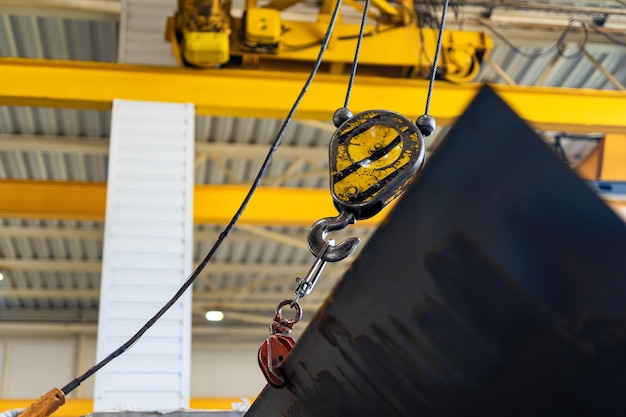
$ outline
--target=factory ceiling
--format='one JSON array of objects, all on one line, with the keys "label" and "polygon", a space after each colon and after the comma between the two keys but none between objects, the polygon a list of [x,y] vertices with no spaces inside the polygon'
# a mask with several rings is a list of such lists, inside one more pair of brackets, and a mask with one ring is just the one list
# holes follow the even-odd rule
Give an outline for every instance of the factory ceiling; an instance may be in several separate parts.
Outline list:
[{"label": "factory ceiling", "polygon": [[[105,208],[85,195],[102,195],[106,187],[111,116],[109,92],[115,89],[114,76],[137,77],[137,71],[166,80],[182,77],[189,81],[208,71],[196,91],[182,92],[207,105],[196,116],[195,191],[235,204],[230,190],[244,190],[251,182],[282,122],[281,113],[293,90],[286,80],[301,73],[296,67],[283,70],[284,81],[265,78],[277,70],[225,66],[219,69],[163,69],[178,66],[170,44],[164,41],[165,20],[176,8],[176,0],[64,0],[0,0],[0,211],[0,273],[0,327],[2,334],[56,332],[96,334]],[[433,113],[443,121],[434,134],[426,139],[427,155],[436,149],[478,83],[494,84],[544,136],[548,146],[557,146],[565,160],[574,168],[597,146],[598,139],[608,132],[626,132],[622,115],[626,113],[626,6],[624,2],[544,1],[452,1],[447,28],[456,32],[479,31],[494,43],[490,53],[484,55],[473,80],[437,81],[433,96]],[[284,204],[261,206],[261,220],[246,220],[245,216],[193,287],[194,338],[199,341],[242,345],[262,341],[278,302],[293,295],[297,277],[305,275],[313,260],[306,243],[308,226],[321,217],[333,215],[328,185],[328,140],[335,130],[329,115],[341,104],[321,97],[293,121],[262,185],[282,188]],[[382,80],[373,61],[355,84],[355,106],[395,102],[416,117],[424,99],[410,96],[377,96],[391,80],[401,92],[425,91],[425,77],[385,74]],[[228,220],[228,211],[210,220],[196,216],[194,262],[203,258]],[[313,295],[302,300],[308,321],[350,263],[350,259],[327,267]],[[425,28],[437,27],[442,2],[416,1],[417,22]],[[316,21],[320,6],[307,1],[283,12],[283,20]],[[179,101],[177,90],[139,91],[137,100]],[[216,70],[230,87],[229,96],[207,97]],[[276,109],[269,111],[254,88],[277,88]],[[381,219],[374,219],[348,231],[367,241]],[[340,90],[331,64],[320,79],[329,91]],[[402,47],[420,55],[420,39],[402,34]],[[220,323],[208,323],[203,316],[207,310],[223,310],[226,318]],[[12,197],[20,194],[47,196],[44,205]],[[344,5],[345,24],[358,20],[358,12]],[[242,4],[233,3],[232,14],[240,17]],[[311,200],[308,213],[299,205],[306,198]],[[298,213],[294,220],[285,221],[287,212]],[[95,208],[87,213],[88,201]]]}]

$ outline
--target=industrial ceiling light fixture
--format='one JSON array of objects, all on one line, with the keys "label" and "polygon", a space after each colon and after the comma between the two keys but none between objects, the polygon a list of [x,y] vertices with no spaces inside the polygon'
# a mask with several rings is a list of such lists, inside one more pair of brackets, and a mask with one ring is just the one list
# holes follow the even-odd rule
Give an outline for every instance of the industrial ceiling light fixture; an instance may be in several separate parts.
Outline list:
[{"label": "industrial ceiling light fixture", "polygon": [[206,312],[205,316],[208,321],[213,322],[218,322],[223,320],[224,318],[224,314],[222,311],[216,310],[210,310]]}]

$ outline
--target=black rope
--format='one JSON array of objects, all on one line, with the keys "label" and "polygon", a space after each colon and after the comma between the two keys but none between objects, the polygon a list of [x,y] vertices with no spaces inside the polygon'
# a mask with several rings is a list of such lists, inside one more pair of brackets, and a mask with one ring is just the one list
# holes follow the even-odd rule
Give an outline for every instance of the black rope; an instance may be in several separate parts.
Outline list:
[{"label": "black rope", "polygon": [[437,68],[445,27],[446,16],[448,7],[448,0],[445,0],[443,6],[441,18],[441,22],[439,30],[435,54],[431,70],[429,85],[426,102],[424,115],[428,116],[429,114],[430,107],[434,85],[435,80],[436,76]]},{"label": "black rope", "polygon": [[[579,57],[582,53],[582,49],[587,44],[589,35],[589,25],[595,31],[601,35],[607,37],[607,34],[590,25],[579,19],[570,19],[567,26],[559,35],[555,43],[545,49],[534,52],[528,52],[513,44],[510,40],[491,25],[480,19],[472,17],[468,17],[464,20],[474,22],[484,27],[488,30],[495,36],[503,42],[515,53],[528,58],[537,58],[549,55],[555,52],[566,59],[571,59]],[[574,26],[577,22],[580,25],[584,38],[578,51],[571,54],[564,54],[564,47],[567,36],[579,27]]]},{"label": "black rope", "polygon": [[596,25],[590,25],[591,29],[595,32],[604,37],[608,40],[614,44],[621,46],[626,47],[626,42],[621,41],[616,38],[608,33],[602,30]]},{"label": "black rope", "polygon": [[136,333],[125,343],[82,375],[76,378],[61,389],[67,395],[77,387],[85,380],[128,349],[137,342],[139,338],[163,316],[178,300],[205,268],[244,212],[246,207],[260,183],[271,163],[272,157],[276,151],[299,105],[311,84],[321,64],[323,55],[327,48],[340,8],[342,1],[338,0],[332,13],[326,34],[322,42],[318,56],[308,77],[301,91],[280,128],[274,141],[271,146],[265,159],[245,198],[231,220],[219,236],[217,240],[206,256],[172,298]]},{"label": "black rope", "polygon": [[365,0],[364,5],[364,9],[361,21],[360,29],[355,50],[350,77],[347,88],[346,95],[344,103],[344,108],[348,108],[348,106],[351,95],[353,85],[356,74],[362,41],[364,36],[364,31],[367,20],[368,10],[369,10],[370,0]]}]

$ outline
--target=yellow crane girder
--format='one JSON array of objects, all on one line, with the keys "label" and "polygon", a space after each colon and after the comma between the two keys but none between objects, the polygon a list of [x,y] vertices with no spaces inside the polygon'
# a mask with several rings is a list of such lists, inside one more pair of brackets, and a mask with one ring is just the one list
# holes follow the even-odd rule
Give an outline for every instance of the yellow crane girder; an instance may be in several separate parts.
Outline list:
[{"label": "yellow crane girder", "polygon": [[[0,105],[110,110],[113,99],[194,103],[199,115],[275,118],[284,118],[302,87],[306,74],[293,72],[214,69],[200,71],[191,69],[151,67],[132,65],[9,58],[0,58]],[[495,91],[524,119],[538,129],[574,132],[626,132],[626,92],[616,91],[494,85]],[[427,80],[369,77],[357,77],[350,107],[355,112],[371,109],[388,109],[416,119],[422,113],[428,87]],[[334,110],[343,104],[347,80],[346,76],[319,74],[302,102],[295,118],[331,121]],[[436,82],[430,114],[442,125],[450,124],[461,115],[482,85],[476,83],[460,85],[443,82]]]},{"label": "yellow crane girder", "polygon": [[[105,221],[107,183],[15,180],[0,180],[0,216],[6,218],[57,219],[95,221]],[[259,225],[310,226],[320,218],[338,215],[327,189],[284,188],[280,187],[260,187],[241,218],[239,224]],[[196,185],[194,191],[194,223],[199,224],[224,224],[228,223],[248,191],[249,186],[221,185]],[[374,225],[381,221],[380,216],[375,219],[360,221],[359,225]]]},{"label": "yellow crane girder", "polygon": [[[0,180],[0,216],[6,218],[79,220],[90,221],[105,221],[106,183],[15,180]],[[238,223],[244,225],[262,225],[299,226],[308,227],[321,218],[338,215],[327,189],[311,188],[260,187]],[[248,190],[248,186],[220,185],[196,185],[194,191],[194,224],[225,224],[229,222]],[[370,219],[358,221],[355,226],[375,226],[384,220],[393,203],[378,215]],[[617,211],[626,212],[626,201],[608,200],[608,204]]]},{"label": "yellow crane girder", "polygon": [[[383,77],[425,79],[429,78],[439,31],[428,28],[420,28],[414,25],[398,25],[393,24],[379,27],[370,26],[366,28],[358,59],[359,76],[379,76]],[[283,32],[273,53],[263,53],[247,46],[247,38],[236,36],[237,33],[244,33],[251,24],[249,16],[247,20],[233,19],[233,34],[230,40],[230,57],[241,57],[242,67],[266,70],[282,70],[292,68],[312,67],[318,55],[320,45],[327,29],[328,22],[282,22]],[[460,83],[470,82],[478,75],[481,62],[488,57],[494,42],[484,33],[480,32],[447,30],[444,34],[438,69],[439,76],[449,81]],[[354,56],[360,24],[338,23],[333,32],[329,46],[324,55],[325,71],[332,74],[345,75],[350,72]]]}]

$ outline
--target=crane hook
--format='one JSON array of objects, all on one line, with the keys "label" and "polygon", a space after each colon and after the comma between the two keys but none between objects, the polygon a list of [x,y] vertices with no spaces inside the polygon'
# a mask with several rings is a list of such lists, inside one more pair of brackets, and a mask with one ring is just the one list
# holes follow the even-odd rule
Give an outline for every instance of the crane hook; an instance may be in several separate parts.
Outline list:
[{"label": "crane hook", "polygon": [[[328,235],[331,231],[339,230],[343,229],[349,225],[355,223],[355,218],[353,214],[347,211],[342,211],[338,216],[324,218],[319,220],[313,224],[309,231],[308,238],[308,246],[313,255],[319,258],[320,254],[328,243],[326,239]],[[321,256],[322,260],[328,262],[336,262],[342,260],[351,254],[356,248],[360,242],[360,238],[356,237],[351,237],[336,245],[331,245],[326,248],[326,253]]]}]

